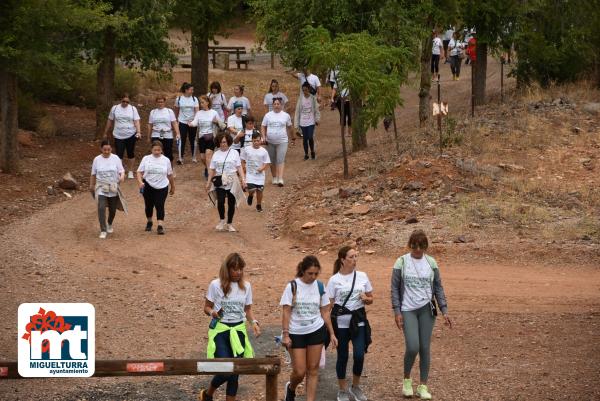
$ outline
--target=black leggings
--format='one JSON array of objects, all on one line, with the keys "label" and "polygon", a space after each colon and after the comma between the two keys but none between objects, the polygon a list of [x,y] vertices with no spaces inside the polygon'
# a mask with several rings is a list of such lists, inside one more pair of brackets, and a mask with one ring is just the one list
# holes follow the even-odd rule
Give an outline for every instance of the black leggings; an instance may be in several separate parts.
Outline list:
[{"label": "black leggings", "polygon": [[234,216],[236,204],[236,200],[234,195],[228,190],[221,188],[216,188],[217,198],[218,203],[217,206],[219,214],[221,220],[225,220],[225,199],[227,198],[228,203],[227,218],[227,224],[231,224]]},{"label": "black leggings", "polygon": [[432,74],[437,73],[435,74],[439,73],[439,65],[440,55],[432,55],[431,64],[431,72]]},{"label": "black leggings", "polygon": [[457,56],[451,56],[450,59],[451,71],[453,75],[454,76],[458,77],[460,76],[461,64],[462,60]]},{"label": "black leggings", "polygon": [[192,156],[194,156],[196,135],[197,131],[197,127],[191,127],[186,124],[179,122],[179,127],[181,138],[181,157],[183,157],[185,153],[185,148],[186,140],[189,139]]},{"label": "black leggings", "polygon": [[168,193],[168,186],[160,189],[156,189],[151,186],[144,180],[145,185],[143,194],[145,205],[145,213],[147,218],[152,218],[154,208],[156,208],[157,216],[157,220],[164,220],[165,216],[165,209],[164,207]]}]

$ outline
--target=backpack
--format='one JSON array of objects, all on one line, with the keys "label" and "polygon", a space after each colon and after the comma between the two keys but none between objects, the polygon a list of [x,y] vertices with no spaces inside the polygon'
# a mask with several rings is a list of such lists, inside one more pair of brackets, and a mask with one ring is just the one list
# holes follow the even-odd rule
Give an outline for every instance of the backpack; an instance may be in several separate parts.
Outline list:
[{"label": "backpack", "polygon": [[[290,283],[292,294],[293,295],[292,300],[292,308],[296,301],[297,285],[297,284],[295,280],[291,280]],[[317,280],[318,287],[320,296],[320,300],[325,293],[325,289],[324,285],[321,281]]]}]

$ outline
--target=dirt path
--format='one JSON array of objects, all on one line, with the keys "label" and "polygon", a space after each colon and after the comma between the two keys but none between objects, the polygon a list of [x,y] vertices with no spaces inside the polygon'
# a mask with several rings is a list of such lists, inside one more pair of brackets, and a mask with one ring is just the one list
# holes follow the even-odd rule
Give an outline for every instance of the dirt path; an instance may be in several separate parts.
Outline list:
[{"label": "dirt path", "polygon": [[[237,211],[234,223],[240,232],[234,234],[214,232],[218,214],[206,198],[200,165],[187,164],[177,170],[177,193],[167,201],[166,236],[144,232],[143,202],[132,180],[123,186],[130,205],[129,215],[117,215],[114,234],[104,241],[99,240],[94,202],[89,195],[80,195],[7,226],[1,236],[0,304],[0,359],[16,359],[16,309],[21,302],[90,302],[96,306],[97,359],[172,357],[178,359],[204,356],[207,320],[200,311],[207,284],[217,273],[222,258],[231,251],[240,251],[248,263],[247,273],[255,292],[255,313],[269,333],[276,333],[280,317],[278,303],[282,288],[293,275],[294,267],[303,255],[291,238],[278,238],[271,229],[279,224],[272,210],[284,207],[280,194],[291,190],[301,197],[302,182],[327,169],[329,161],[339,156],[338,114],[325,109],[318,133],[318,160],[303,162],[300,142],[287,154],[286,188],[267,187],[263,215],[246,206]],[[441,259],[444,281],[456,327],[452,332],[439,323],[435,329],[431,386],[438,400],[484,400],[600,399],[597,378],[600,374],[600,272],[596,268],[575,266],[540,267],[530,260],[518,266],[455,264]],[[0,382],[1,399],[36,400],[44,395],[50,399],[164,399],[193,400],[196,389],[207,379],[189,378],[156,379],[146,380],[98,379],[67,381],[51,380]],[[392,323],[388,291],[391,265],[402,249],[390,249],[388,257],[361,256],[360,265],[374,282],[377,305],[369,309],[376,340],[367,358],[365,386],[373,400],[398,399],[403,351],[402,337]],[[401,126],[410,127],[416,119],[416,90],[405,90],[406,106],[400,112]],[[263,389],[262,380],[243,378],[241,399],[260,399]],[[464,68],[464,77],[452,90],[454,102],[464,102],[468,94],[469,68]],[[336,395],[331,366],[321,380],[322,399],[331,400]],[[260,350],[272,350],[272,337],[266,335],[256,341]],[[331,254],[322,257],[324,268],[323,280],[329,276],[333,258]],[[498,85],[497,73],[490,67],[490,86]],[[382,142],[384,133],[376,132],[371,143]],[[328,366],[336,360],[330,352]]]}]

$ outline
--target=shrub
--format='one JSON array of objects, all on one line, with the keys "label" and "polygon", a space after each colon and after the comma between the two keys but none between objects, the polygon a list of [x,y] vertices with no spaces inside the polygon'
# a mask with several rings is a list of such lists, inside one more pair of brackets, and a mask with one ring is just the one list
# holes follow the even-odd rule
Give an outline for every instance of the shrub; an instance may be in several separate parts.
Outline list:
[{"label": "shrub", "polygon": [[45,114],[45,112],[36,101],[33,96],[29,93],[20,92],[18,95],[18,126],[23,129],[34,131],[36,130],[40,120]]}]

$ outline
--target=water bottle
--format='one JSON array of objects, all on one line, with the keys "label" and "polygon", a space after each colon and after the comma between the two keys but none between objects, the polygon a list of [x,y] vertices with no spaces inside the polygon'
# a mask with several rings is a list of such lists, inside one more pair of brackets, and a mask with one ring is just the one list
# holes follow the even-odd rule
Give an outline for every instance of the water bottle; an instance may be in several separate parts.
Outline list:
[{"label": "water bottle", "polygon": [[291,357],[286,347],[283,345],[282,340],[282,335],[278,335],[280,336],[274,336],[274,339],[277,346],[284,347],[285,351],[284,362],[289,365],[290,363],[291,365]]}]

